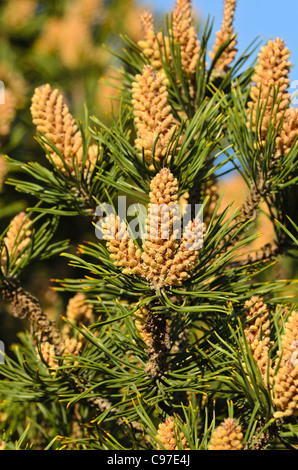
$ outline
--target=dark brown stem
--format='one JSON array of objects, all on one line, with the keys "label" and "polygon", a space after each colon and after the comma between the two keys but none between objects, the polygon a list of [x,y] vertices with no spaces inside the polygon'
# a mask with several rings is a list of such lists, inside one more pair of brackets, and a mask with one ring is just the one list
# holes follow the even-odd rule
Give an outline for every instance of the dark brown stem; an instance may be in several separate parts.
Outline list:
[{"label": "dark brown stem", "polygon": [[144,328],[150,337],[150,344],[147,350],[149,361],[145,369],[147,374],[151,377],[155,379],[162,377],[167,369],[167,356],[170,349],[169,327],[167,323],[165,315],[155,314],[150,311],[147,315]]},{"label": "dark brown stem", "polygon": [[5,280],[2,286],[1,293],[4,300],[10,303],[12,315],[19,318],[28,320],[32,329],[33,335],[40,341],[44,342],[48,341],[55,346],[56,355],[61,354],[62,341],[59,330],[56,327],[54,322],[49,319],[47,314],[42,309],[37,299],[28,292],[15,280]]},{"label": "dark brown stem", "polygon": [[239,267],[244,266],[249,264],[251,265],[258,262],[271,260],[271,259],[283,254],[287,248],[286,240],[286,236],[282,233],[277,243],[269,243],[265,245],[260,249],[254,252],[247,255],[246,258],[232,263],[231,267]]},{"label": "dark brown stem", "polygon": [[245,221],[246,221],[250,219],[256,220],[255,219],[257,215],[257,210],[262,197],[260,192],[257,189],[255,185],[253,185],[250,191],[250,193],[246,200],[243,204],[241,210],[242,214],[240,217]]}]

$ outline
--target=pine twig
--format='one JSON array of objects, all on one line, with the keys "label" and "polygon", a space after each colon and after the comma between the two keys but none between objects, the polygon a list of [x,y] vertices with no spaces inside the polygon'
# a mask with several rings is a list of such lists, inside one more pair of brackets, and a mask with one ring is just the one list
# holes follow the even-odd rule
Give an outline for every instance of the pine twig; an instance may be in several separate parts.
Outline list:
[{"label": "pine twig", "polygon": [[149,361],[145,369],[147,374],[153,378],[156,379],[162,376],[165,372],[167,368],[167,355],[170,349],[169,327],[165,315],[161,315],[155,314],[149,310],[148,314],[147,314],[144,327],[146,332],[149,336],[149,346],[147,350]]},{"label": "pine twig", "polygon": [[23,319],[27,318],[32,328],[32,332],[40,342],[50,342],[55,348],[55,354],[59,355],[61,351],[61,345],[63,344],[60,333],[56,327],[54,322],[49,319],[47,314],[42,309],[37,299],[23,288],[17,280],[6,279],[3,284],[2,291],[2,296],[4,300],[10,303],[12,314],[15,317]]}]

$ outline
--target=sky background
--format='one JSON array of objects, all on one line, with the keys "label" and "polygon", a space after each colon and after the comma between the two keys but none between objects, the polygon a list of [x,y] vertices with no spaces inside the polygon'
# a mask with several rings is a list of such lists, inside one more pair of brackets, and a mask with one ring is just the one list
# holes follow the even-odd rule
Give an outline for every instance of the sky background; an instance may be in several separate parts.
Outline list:
[{"label": "sky background", "polygon": [[[298,0],[238,0],[237,5],[234,24],[236,33],[238,31],[238,50],[243,52],[252,41],[259,36],[266,41],[271,38],[281,37],[285,42],[292,54],[290,59],[293,65],[290,75],[291,82],[297,80],[297,83],[292,83],[293,92],[298,90]],[[216,31],[220,29],[224,0],[193,0],[193,6],[204,26],[209,13],[211,20],[215,18],[210,47],[211,48]],[[176,0],[139,0],[139,3],[145,4],[153,11],[157,13],[163,13],[172,11]]]}]

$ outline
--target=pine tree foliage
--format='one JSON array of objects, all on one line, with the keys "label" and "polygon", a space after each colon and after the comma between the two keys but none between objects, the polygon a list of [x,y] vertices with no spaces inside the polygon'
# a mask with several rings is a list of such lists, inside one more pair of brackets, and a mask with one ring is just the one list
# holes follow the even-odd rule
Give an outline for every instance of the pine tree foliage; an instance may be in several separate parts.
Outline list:
[{"label": "pine tree foliage", "polygon": [[[177,0],[158,33],[151,12],[143,12],[140,20],[144,38],[136,42],[123,34],[123,50],[113,52],[122,63],[117,84],[119,107],[105,123],[85,109],[85,120],[77,122],[64,102],[63,93],[45,82],[32,96],[31,114],[44,160],[22,162],[8,156],[4,160],[15,172],[7,182],[20,193],[34,197],[32,207],[14,217],[0,238],[0,292],[12,315],[27,320],[24,329],[0,366],[1,423],[4,430],[0,449],[164,450],[254,450],[295,448],[298,444],[298,369],[297,354],[298,335],[297,308],[294,302],[295,279],[276,279],[272,274],[273,266],[297,255],[297,115],[287,94],[290,53],[280,38],[261,46],[255,42],[242,53],[236,50],[237,38],[233,25],[236,1],[225,0],[222,24],[214,45],[209,42],[214,25],[209,20],[199,36],[190,0]],[[71,275],[52,280],[52,289],[69,299],[61,318],[52,319],[36,297],[25,287],[26,274],[31,266],[59,255],[69,267]],[[240,208],[232,201],[224,207],[217,182],[227,171],[227,162],[241,175],[250,193]],[[256,222],[264,203],[276,238],[256,253],[250,247],[258,236]],[[76,238],[64,241],[58,231],[62,219],[71,224],[78,216],[87,224],[90,237],[75,246]],[[184,204],[191,205],[187,224],[182,227]],[[130,205],[131,212],[121,213],[121,197]],[[0,159],[0,180],[5,171]],[[113,210],[105,217],[104,211],[108,207]],[[171,229],[164,233],[165,221]],[[138,227],[136,238],[131,232]]]}]

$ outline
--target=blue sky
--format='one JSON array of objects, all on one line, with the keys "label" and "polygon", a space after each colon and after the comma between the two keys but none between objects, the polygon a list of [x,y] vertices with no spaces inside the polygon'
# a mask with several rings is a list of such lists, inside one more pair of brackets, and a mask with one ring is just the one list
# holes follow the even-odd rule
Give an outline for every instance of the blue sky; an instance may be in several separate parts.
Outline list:
[{"label": "blue sky", "polygon": [[[290,59],[294,66],[291,71],[290,77],[292,81],[298,80],[298,0],[238,0],[237,5],[234,24],[235,29],[238,33],[238,49],[242,52],[258,36],[262,39],[267,40],[271,38],[281,37],[285,42],[292,54]],[[204,25],[209,13],[211,19],[215,18],[213,32],[213,36],[220,27],[222,16],[223,4],[224,0],[193,0],[193,6],[203,20]],[[139,3],[144,4],[153,11],[160,12],[170,12],[175,4],[175,0],[139,0]],[[293,91],[295,91],[295,83],[293,84]],[[298,89],[297,83],[296,92]]]}]

